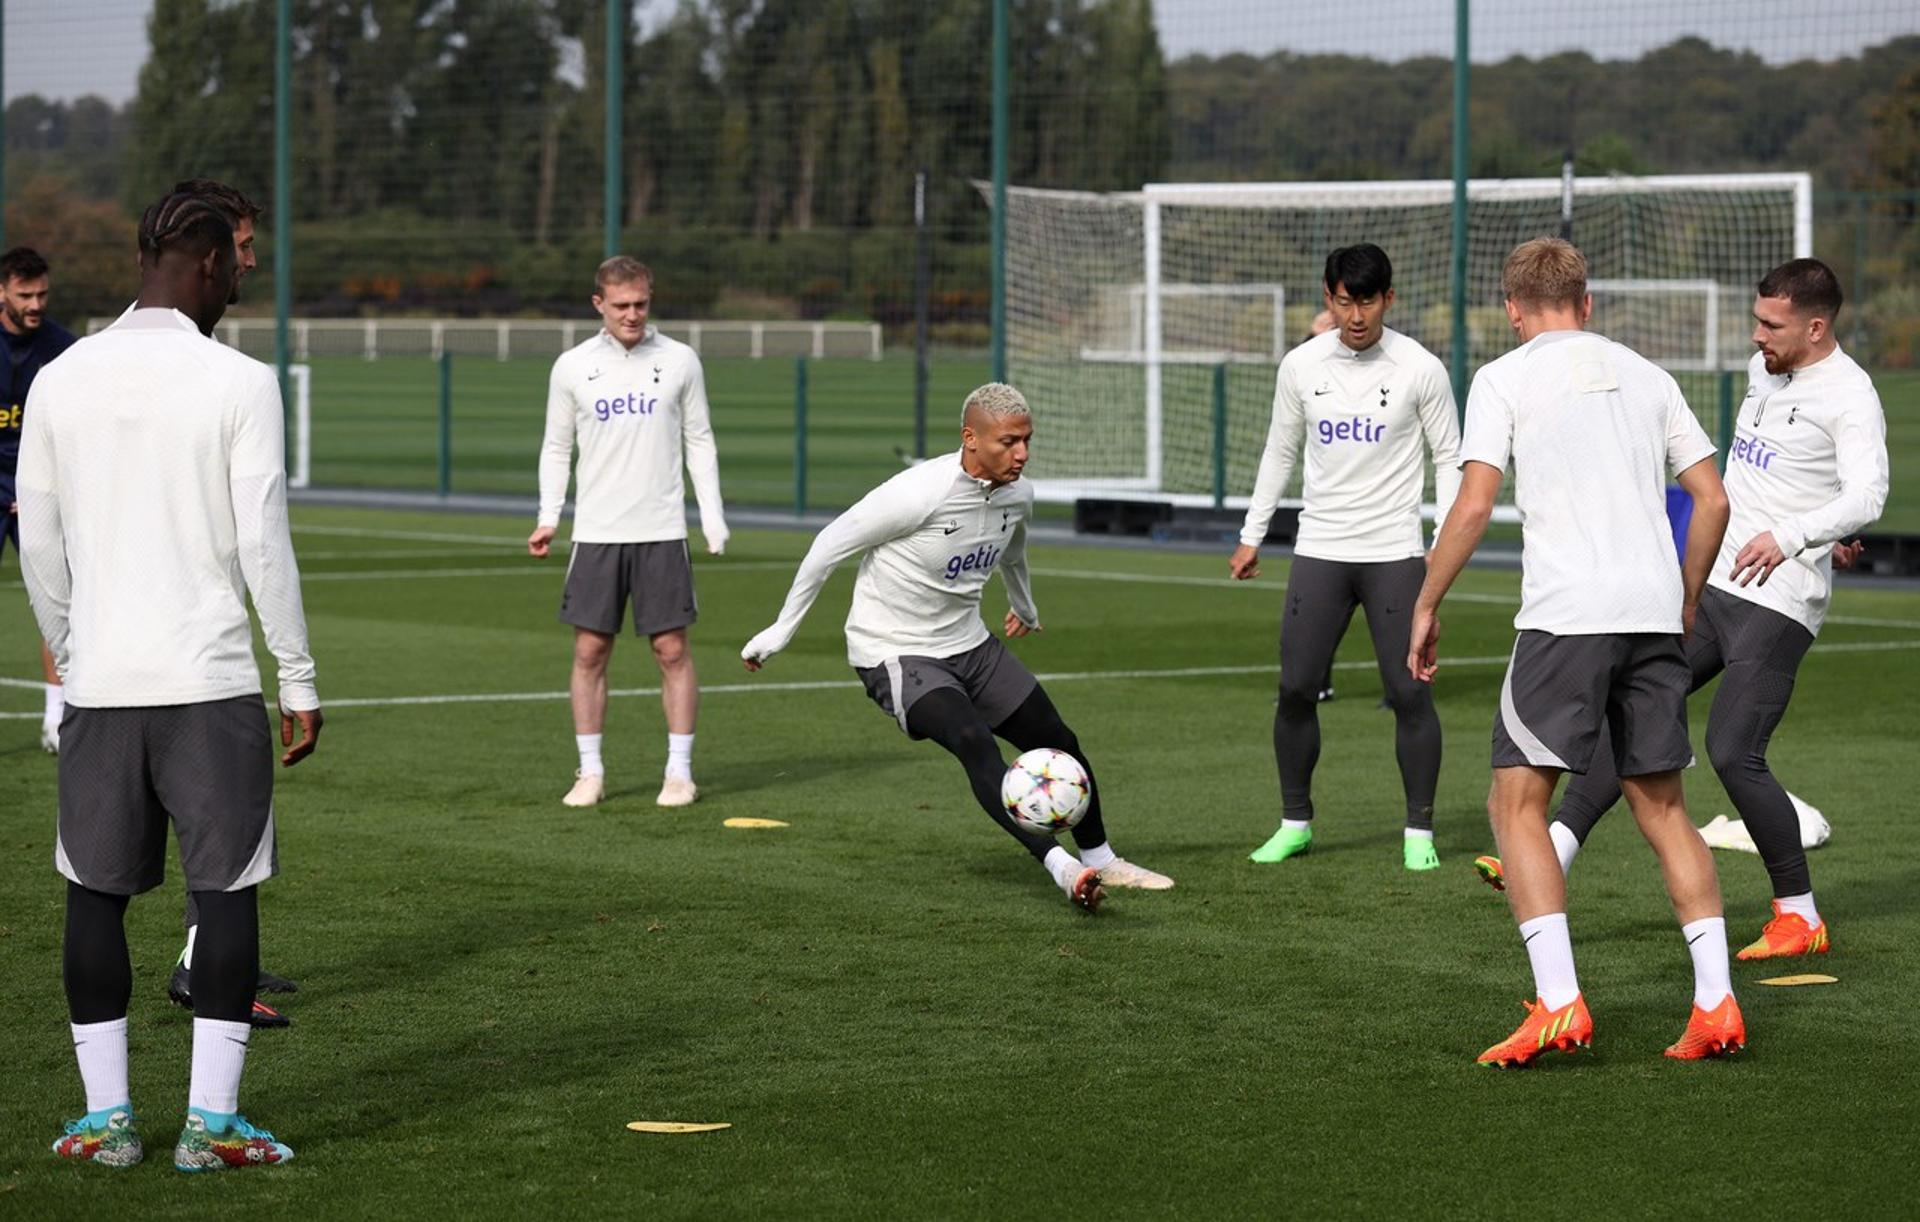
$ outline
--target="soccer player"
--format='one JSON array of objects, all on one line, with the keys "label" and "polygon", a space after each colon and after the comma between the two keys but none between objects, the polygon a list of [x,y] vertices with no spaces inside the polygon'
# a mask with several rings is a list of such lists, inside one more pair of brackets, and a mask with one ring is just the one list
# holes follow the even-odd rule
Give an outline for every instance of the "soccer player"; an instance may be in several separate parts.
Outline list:
[{"label": "soccer player", "polygon": [[[1025,546],[1033,492],[1021,479],[1034,427],[1027,400],[1013,387],[992,382],[973,391],[964,403],[960,450],[901,472],[874,489],[820,532],[802,562],[776,622],[752,638],[741,651],[745,667],[752,672],[789,643],[835,566],[861,554],[845,631],[849,659],[875,703],[912,739],[931,739],[960,759],[978,804],[1043,866],[1072,903],[1095,912],[1104,898],[1103,885],[1158,890],[1173,887],[1172,879],[1119,858],[1106,839],[1098,783],[1077,739],[1032,673],[990,632],[979,611],[985,584],[998,570],[1012,604],[1002,623],[1007,637],[1021,637],[1042,628],[1031,594]],[[1006,811],[1000,797],[1005,768],[995,735],[1023,751],[1044,746],[1064,750],[1088,768],[1091,806],[1072,831],[1078,858],[1049,836],[1023,830]]]},{"label": "soccer player", "polygon": [[1438,868],[1431,820],[1441,758],[1441,728],[1430,689],[1407,673],[1400,659],[1414,601],[1426,572],[1420,509],[1427,453],[1434,463],[1438,516],[1443,521],[1459,487],[1457,413],[1447,372],[1440,361],[1415,341],[1383,323],[1394,299],[1391,262],[1377,245],[1362,244],[1335,249],[1327,259],[1323,278],[1326,305],[1338,325],[1289,352],[1279,365],[1268,440],[1230,571],[1240,581],[1259,576],[1259,549],[1299,454],[1306,451],[1302,509],[1280,632],[1281,668],[1273,740],[1281,787],[1282,825],[1250,858],[1271,864],[1309,851],[1312,841],[1312,778],[1321,743],[1316,704],[1331,692],[1330,667],[1356,607],[1364,607],[1386,696],[1396,720],[1396,756],[1405,794],[1403,865],[1414,872]]},{"label": "soccer player", "polygon": [[630,598],[634,632],[648,637],[660,673],[668,741],[665,774],[657,805],[682,807],[698,799],[691,768],[699,688],[686,634],[698,614],[687,542],[682,464],[691,475],[708,553],[722,555],[727,541],[715,446],[701,364],[694,350],[648,326],[654,274],[643,262],[618,255],[599,265],[592,302],[604,321],[599,334],[559,356],[551,372],[545,436],[539,462],[540,505],[537,525],[527,541],[530,555],[548,556],[564,503],[576,439],[580,453],[572,549],[559,616],[576,630],[570,689],[579,760],[575,783],[562,800],[570,808],[595,805],[605,792],[602,746],[610,655]]},{"label": "soccer player", "polygon": [[173,1156],[177,1168],[196,1171],[283,1163],[292,1151],[240,1114],[238,1103],[257,968],[257,885],[278,871],[272,800],[273,750],[251,638],[249,596],[277,663],[283,766],[311,754],[322,726],[286,509],[282,409],[273,370],[207,338],[230,298],[237,272],[232,226],[220,210],[195,195],[169,194],[143,218],[142,286],[135,310],[42,372],[29,405],[19,471],[24,573],[36,616],[70,688],[61,754],[56,866],[68,880],[63,976],[87,1110],[52,1147],[60,1157],[126,1167],[142,1157],[128,1085],[127,1016],[132,974],[123,921],[129,898],[162,882],[168,821],[178,837],[182,870],[202,914],[196,949],[192,1068],[186,1121]]},{"label": "soccer player", "polygon": [[[215,208],[233,229],[236,270],[228,305],[238,303],[241,281],[256,268],[255,227],[262,210],[252,200],[230,185],[212,180],[196,179],[175,183],[170,196],[192,196]],[[192,1010],[192,961],[199,919],[196,895],[190,889],[186,897],[183,916],[187,936],[167,985],[167,997],[176,1004]],[[282,1012],[255,997],[249,1017],[253,1027],[264,1029],[288,1027],[292,1021]],[[285,977],[261,968],[258,974],[256,987],[259,992],[290,993],[297,991],[297,984]],[[158,214],[151,211],[144,219],[140,234],[141,261],[148,259],[152,238],[151,223]]]},{"label": "soccer player", "polygon": [[[9,540],[19,549],[18,506],[14,487],[24,410],[36,373],[75,342],[74,336],[45,315],[51,287],[48,262],[34,250],[21,245],[0,254],[0,334],[4,335],[8,360],[0,376],[8,379],[7,389],[0,393],[0,512],[0,554]],[[51,652],[43,640],[41,648],[45,694],[40,743],[48,753],[58,753],[60,724],[64,709],[64,690]]]},{"label": "soccer player", "polygon": [[[1771,875],[1774,916],[1738,957],[1745,960],[1825,953],[1831,944],[1828,928],[1815,905],[1799,813],[1767,764],[1766,748],[1787,707],[1799,665],[1814,642],[1830,602],[1833,566],[1850,567],[1861,547],[1841,541],[1879,517],[1889,489],[1884,410],[1867,373],[1838,346],[1833,326],[1842,304],[1841,284],[1830,268],[1815,259],[1795,259],[1772,270],[1759,282],[1753,309],[1756,347],[1725,478],[1732,517],[1685,649],[1693,692],[1724,673],[1707,718],[1707,754]],[[1620,797],[1620,783],[1603,757],[1570,783],[1550,831],[1563,872],[1601,816]],[[1499,862],[1485,872],[1498,885]]]},{"label": "soccer player", "polygon": [[[1461,490],[1438,538],[1414,613],[1407,668],[1428,682],[1438,669],[1439,604],[1484,534],[1505,469],[1511,462],[1523,532],[1522,597],[1515,643],[1494,722],[1490,816],[1506,869],[1511,906],[1533,969],[1537,995],[1520,1029],[1479,1056],[1483,1065],[1524,1065],[1546,1050],[1587,1045],[1594,1027],[1577,980],[1565,909],[1565,884],[1546,829],[1548,807],[1561,772],[1583,773],[1608,754],[1643,834],[1656,853],[1695,968],[1693,1004],[1686,1030],[1665,1055],[1690,1060],[1736,1050],[1745,1043],[1744,1022],[1732,992],[1720,896],[1712,856],[1687,817],[1680,774],[1692,758],[1686,723],[1687,665],[1681,646],[1728,518],[1727,498],[1712,459],[1714,451],[1672,377],[1625,347],[1582,331],[1590,312],[1585,260],[1568,242],[1544,237],[1523,243],[1510,254],[1501,276],[1506,312],[1522,344],[1477,371],[1467,405]],[[1683,565],[1677,562],[1664,507],[1669,470],[1694,499]]]}]

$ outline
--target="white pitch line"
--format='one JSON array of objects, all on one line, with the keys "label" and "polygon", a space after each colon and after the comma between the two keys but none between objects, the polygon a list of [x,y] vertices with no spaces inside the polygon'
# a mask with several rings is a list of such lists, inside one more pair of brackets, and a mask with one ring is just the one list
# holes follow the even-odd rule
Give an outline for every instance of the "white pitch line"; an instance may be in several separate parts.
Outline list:
[{"label": "white pitch line", "polygon": [[291,527],[293,534],[308,534],[348,538],[367,538],[427,542],[458,543],[481,545],[515,545],[525,547],[526,537],[484,536],[438,532],[352,527],[340,527],[296,524]]}]

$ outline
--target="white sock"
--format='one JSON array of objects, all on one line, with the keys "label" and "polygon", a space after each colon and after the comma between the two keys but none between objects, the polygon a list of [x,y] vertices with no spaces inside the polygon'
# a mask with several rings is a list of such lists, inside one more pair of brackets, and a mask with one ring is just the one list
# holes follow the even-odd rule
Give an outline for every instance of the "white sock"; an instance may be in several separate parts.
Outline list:
[{"label": "white sock", "polygon": [[193,1040],[189,1108],[204,1113],[231,1115],[238,1112],[238,1093],[252,1027],[247,1023],[195,1017],[193,1024]]},{"label": "white sock", "polygon": [[1799,895],[1784,897],[1775,897],[1781,913],[1795,913],[1801,916],[1810,927],[1817,927],[1821,922],[1814,900],[1812,891]]},{"label": "white sock", "polygon": [[1581,848],[1581,843],[1577,836],[1565,825],[1556,821],[1549,824],[1549,832],[1563,875],[1568,874],[1574,858]]},{"label": "white sock", "polygon": [[580,759],[580,771],[583,775],[604,776],[604,766],[601,753],[603,734],[576,734],[576,742]]},{"label": "white sock", "polygon": [[46,684],[45,689],[45,699],[43,719],[43,725],[53,726],[57,727],[62,718],[64,710],[64,686],[60,684]]},{"label": "white sock", "polygon": [[690,733],[684,735],[668,733],[668,757],[665,772],[666,776],[688,780],[692,780],[691,765],[691,756],[695,735]]},{"label": "white sock", "polygon": [[1281,824],[1282,829],[1301,830],[1311,828],[1311,820],[1303,820],[1283,818]]},{"label": "white sock", "polygon": [[1103,869],[1118,859],[1109,842],[1102,842],[1100,845],[1080,851],[1079,859],[1083,866],[1099,869]]},{"label": "white sock", "polygon": [[1560,1009],[1578,997],[1580,992],[1575,971],[1566,914],[1560,912],[1547,914],[1520,924],[1519,930],[1530,959],[1539,999],[1551,1010]]},{"label": "white sock", "polygon": [[1434,837],[1433,829],[1403,828],[1403,839],[1410,839],[1419,838],[1431,841]]},{"label": "white sock", "polygon": [[1073,884],[1080,874],[1088,866],[1063,847],[1057,845],[1048,851],[1043,863],[1059,887],[1070,894]]},{"label": "white sock", "polygon": [[125,1016],[118,1019],[90,1024],[70,1024],[75,1052],[87,1099],[87,1112],[93,1113],[130,1102],[128,1062],[128,1022]]},{"label": "white sock", "polygon": [[192,967],[192,959],[195,942],[197,936],[198,924],[188,927],[186,944],[182,955],[181,962],[190,972]]},{"label": "white sock", "polygon": [[1701,919],[1684,925],[1681,932],[1687,943],[1695,973],[1694,1004],[1704,1010],[1711,1010],[1731,993],[1730,969],[1724,919],[1719,917]]}]

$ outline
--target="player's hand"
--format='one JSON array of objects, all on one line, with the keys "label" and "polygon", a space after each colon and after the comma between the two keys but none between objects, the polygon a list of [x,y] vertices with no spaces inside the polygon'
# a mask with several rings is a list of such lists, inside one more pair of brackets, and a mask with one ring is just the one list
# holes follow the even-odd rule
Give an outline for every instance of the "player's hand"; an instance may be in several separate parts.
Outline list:
[{"label": "player's hand", "polygon": [[[304,710],[289,710],[283,707],[281,711],[281,740],[283,747],[288,748],[280,760],[283,767],[290,767],[314,753],[323,723],[323,716],[320,709]],[[294,739],[294,728],[297,720],[301,733],[300,740],[296,743]]]},{"label": "player's hand", "polygon": [[1411,627],[1407,663],[1410,674],[1419,681],[1431,683],[1438,667],[1437,648],[1441,631],[1440,622],[1435,612],[1416,605]]},{"label": "player's hand", "polygon": [[1246,580],[1259,577],[1258,549],[1244,543],[1236,547],[1229,560],[1230,575],[1236,580]]},{"label": "player's hand", "polygon": [[1683,641],[1690,639],[1697,617],[1697,602],[1683,602],[1682,615],[1683,622],[1682,635]]},{"label": "player's hand", "polygon": [[1743,587],[1753,583],[1764,585],[1773,570],[1786,560],[1785,554],[1778,545],[1771,531],[1758,534],[1746,544],[1736,556],[1730,579]]},{"label": "player's hand", "polygon": [[543,558],[549,555],[551,542],[556,534],[556,528],[547,526],[539,526],[528,537],[527,543],[529,554],[538,558]]},{"label": "player's hand", "polygon": [[763,665],[762,661],[756,658],[750,657],[743,657],[743,664],[745,669],[749,672],[757,672],[762,669]]},{"label": "player's hand", "polygon": [[8,505],[8,516],[18,516],[19,512],[19,505],[17,501],[11,501]]},{"label": "player's hand", "polygon": [[723,555],[730,536],[725,533],[705,533],[706,546],[708,554],[717,556]]},{"label": "player's hand", "polygon": [[773,633],[773,629],[769,628],[748,641],[740,651],[743,664],[748,672],[756,672],[763,668],[765,661],[778,651],[779,645],[766,640]]},{"label": "player's hand", "polygon": [[1854,568],[1859,558],[1866,550],[1863,542],[1858,539],[1851,543],[1840,542],[1835,544],[1832,550],[1832,566],[1835,570],[1844,571]]},{"label": "player's hand", "polygon": [[1024,636],[1041,630],[1041,626],[1037,623],[1029,625],[1019,618],[1013,611],[1009,610],[1006,614],[1004,622],[1005,635],[1010,638]]}]

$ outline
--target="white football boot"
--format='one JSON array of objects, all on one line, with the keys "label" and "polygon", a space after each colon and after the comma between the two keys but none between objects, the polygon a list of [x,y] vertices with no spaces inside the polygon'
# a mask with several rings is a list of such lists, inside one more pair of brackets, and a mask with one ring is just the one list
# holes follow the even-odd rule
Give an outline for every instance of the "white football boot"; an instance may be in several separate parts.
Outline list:
[{"label": "white football boot", "polygon": [[698,799],[698,786],[689,778],[666,776],[655,804],[661,807],[678,807],[690,805]]},{"label": "white football boot", "polygon": [[598,804],[601,800],[604,790],[604,775],[576,772],[576,779],[574,784],[562,800],[564,805],[571,807],[588,807]]},{"label": "white football boot", "polygon": [[1106,886],[1147,890],[1166,890],[1174,887],[1174,879],[1117,857],[1113,861],[1099,870],[1101,882]]}]

